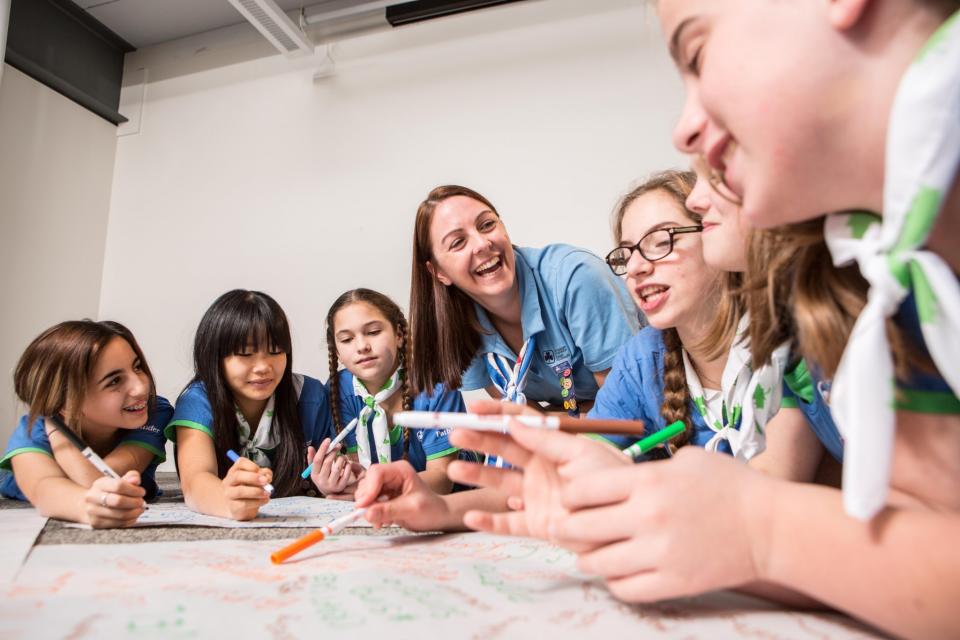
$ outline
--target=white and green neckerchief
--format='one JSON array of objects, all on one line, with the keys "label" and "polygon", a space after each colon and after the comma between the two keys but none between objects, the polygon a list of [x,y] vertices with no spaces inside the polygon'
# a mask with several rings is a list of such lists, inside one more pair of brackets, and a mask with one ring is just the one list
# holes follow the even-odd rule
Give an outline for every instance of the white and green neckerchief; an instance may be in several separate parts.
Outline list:
[{"label": "white and green neckerchief", "polygon": [[261,416],[256,431],[252,430],[250,425],[238,407],[235,407],[236,416],[239,429],[239,442],[241,449],[241,455],[261,467],[270,467],[271,463],[266,451],[275,450],[277,443],[277,438],[272,426],[275,413],[275,396],[271,395]]},{"label": "white and green neckerchief", "polygon": [[391,444],[388,421],[386,414],[380,404],[401,388],[399,382],[402,369],[397,369],[391,377],[375,395],[371,395],[362,382],[354,375],[353,380],[353,386],[354,394],[361,397],[364,403],[358,417],[358,427],[355,431],[358,449],[358,458],[364,468],[368,468],[371,463],[371,446],[369,441],[368,428],[372,421],[373,433],[376,444],[379,463],[385,464],[391,462]]},{"label": "white and green neckerchief", "polygon": [[960,390],[960,286],[950,268],[938,255],[922,249],[956,177],[960,158],[960,20],[957,12],[930,38],[900,82],[891,112],[887,137],[882,220],[865,213],[832,214],[826,218],[825,237],[835,265],[842,266],[856,262],[870,286],[867,303],[856,322],[831,386],[831,411],[845,440],[843,474],[844,505],[848,514],[863,520],[871,519],[886,503],[891,469],[895,425],[894,369],[884,321],[894,315],[911,290],[915,297],[924,341],[937,368],[956,395]]},{"label": "white and green neckerchief", "polygon": [[717,451],[722,441],[728,441],[734,456],[741,460],[748,460],[762,452],[765,447],[765,428],[767,423],[779,410],[782,397],[782,380],[789,353],[789,345],[783,345],[774,351],[771,362],[754,371],[752,367],[750,349],[744,345],[749,322],[748,316],[744,315],[739,324],[736,338],[731,346],[721,380],[722,410],[719,416],[712,411],[706,401],[704,390],[686,351],[682,352],[688,391],[708,427],[716,433],[705,445],[706,450]]}]

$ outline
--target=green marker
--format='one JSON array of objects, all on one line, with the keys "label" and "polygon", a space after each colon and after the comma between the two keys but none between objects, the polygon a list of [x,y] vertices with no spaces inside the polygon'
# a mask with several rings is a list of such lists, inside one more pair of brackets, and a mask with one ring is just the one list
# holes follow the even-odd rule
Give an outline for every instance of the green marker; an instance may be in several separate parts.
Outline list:
[{"label": "green marker", "polygon": [[639,456],[666,442],[680,434],[685,430],[685,425],[683,421],[677,421],[664,428],[640,440],[623,451],[624,454],[634,459]]}]

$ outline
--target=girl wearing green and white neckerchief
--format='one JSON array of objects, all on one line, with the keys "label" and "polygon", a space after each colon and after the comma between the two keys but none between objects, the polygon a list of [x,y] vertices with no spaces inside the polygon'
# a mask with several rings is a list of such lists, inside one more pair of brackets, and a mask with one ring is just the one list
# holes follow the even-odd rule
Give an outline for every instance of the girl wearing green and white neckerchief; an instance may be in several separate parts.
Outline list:
[{"label": "girl wearing green and white neckerchief", "polygon": [[[616,577],[620,592],[637,600],[663,599],[742,584],[764,593],[768,582],[856,616],[892,635],[904,637],[954,637],[957,632],[960,563],[955,543],[960,527],[960,420],[954,415],[960,360],[957,356],[960,187],[957,183],[960,118],[960,35],[956,16],[960,2],[907,0],[776,2],[764,0],[660,0],[656,7],[686,88],[687,102],[673,137],[680,151],[705,154],[743,204],[744,215],[758,227],[774,227],[819,220],[826,212],[872,211],[882,215],[878,225],[854,214],[832,215],[824,230],[837,263],[853,259],[848,270],[835,269],[829,260],[796,262],[804,268],[787,289],[793,298],[782,319],[805,324],[800,346],[818,354],[808,363],[815,374],[835,381],[830,398],[847,437],[846,495],[821,487],[770,481],[702,456],[634,473],[632,480],[644,489],[653,475],[665,493],[644,506],[658,514],[657,527],[598,550],[617,574],[595,571],[602,577]],[[929,399],[928,410],[896,413],[891,350],[881,324],[896,314],[900,328],[915,302],[923,338],[946,392]],[[694,469],[725,476],[717,487],[672,488]],[[662,542],[659,552],[636,562],[616,549],[645,549]],[[863,284],[854,280],[859,270],[870,286],[870,306],[861,314],[857,307]],[[731,486],[757,498],[730,509]],[[802,257],[819,257],[826,245],[811,244]],[[590,540],[598,543],[610,528],[599,522]],[[636,522],[618,509],[617,527]],[[796,230],[798,242],[807,239],[810,224]],[[683,515],[697,514],[701,526],[691,527]],[[862,317],[850,340],[851,317]],[[724,554],[714,553],[717,539],[723,539]],[[887,481],[899,491],[887,500]],[[603,504],[610,514],[620,505]]]},{"label": "girl wearing green and white neckerchief", "polygon": [[[327,334],[330,371],[329,387],[331,395],[335,430],[339,432],[355,421],[356,426],[343,440],[347,456],[326,456],[318,463],[313,463],[313,480],[322,493],[342,497],[350,496],[370,465],[409,464],[425,483],[438,493],[448,493],[453,487],[446,475],[446,466],[460,453],[449,442],[445,431],[408,429],[404,425],[392,423],[392,414],[402,410],[465,411],[463,400],[458,391],[437,388],[433,394],[412,394],[405,369],[408,353],[407,323],[399,307],[385,295],[368,289],[355,289],[344,293],[333,303],[327,315]],[[321,445],[319,453],[324,453],[326,445]]]},{"label": "girl wearing green and white neckerchief", "polygon": [[[740,222],[738,208],[712,191],[707,180],[692,172],[666,171],[653,175],[626,194],[614,212],[616,248],[607,256],[614,273],[622,274],[638,308],[646,312],[650,328],[644,329],[623,348],[588,418],[643,419],[650,429],[679,420],[688,425],[684,435],[673,442],[676,447],[688,444],[731,455],[773,475],[809,480],[820,451],[816,439],[810,435],[802,415],[794,408],[781,411],[783,375],[790,345],[782,345],[766,365],[754,367],[749,347],[749,319],[740,282],[746,266],[748,231]],[[809,464],[795,464],[790,456],[814,460]],[[761,457],[769,443],[772,453]]]},{"label": "girl wearing green and white neckerchief", "polygon": [[[869,301],[856,323],[832,384],[831,409],[845,438],[844,501],[848,513],[864,520],[872,517],[885,505],[892,463],[895,420],[894,367],[883,319],[891,317],[911,292],[915,299],[924,342],[936,367],[956,396],[960,389],[960,288],[956,275],[938,254],[924,249],[945,200],[954,184],[960,159],[960,23],[955,15],[926,45],[901,81],[891,116],[887,139],[887,159],[882,220],[855,213],[828,216],[825,228],[826,240],[837,266],[855,261],[870,285]],[[960,237],[953,248],[960,250]]]}]

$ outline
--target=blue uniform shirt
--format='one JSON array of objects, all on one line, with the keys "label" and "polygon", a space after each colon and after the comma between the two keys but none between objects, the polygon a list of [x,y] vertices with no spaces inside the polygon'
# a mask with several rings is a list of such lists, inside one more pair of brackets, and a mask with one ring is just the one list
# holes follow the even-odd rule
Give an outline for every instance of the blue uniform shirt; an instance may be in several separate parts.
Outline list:
[{"label": "blue uniform shirt", "polygon": [[[808,371],[803,360],[784,376],[784,398],[790,398],[804,414],[810,426],[829,453],[837,460],[842,462],[844,443],[823,394],[829,389],[829,384],[820,381]],[[896,386],[895,407],[899,409],[925,413],[960,414],[960,402],[941,376],[935,372],[911,371],[908,380],[898,380]],[[928,356],[921,329],[914,296],[911,291],[900,307],[893,319],[909,341],[908,348],[916,349],[922,357]]]},{"label": "blue uniform shirt", "polygon": [[[155,480],[156,467],[165,460],[165,439],[163,429],[173,413],[173,408],[167,400],[157,395],[155,407],[148,413],[147,420],[143,427],[125,431],[116,445],[131,445],[141,447],[149,451],[154,455],[154,459],[141,475],[141,485],[146,493],[145,498],[150,501],[161,494]],[[52,448],[47,435],[42,417],[37,418],[29,429],[27,423],[27,416],[22,416],[8,443],[7,449],[0,463],[0,496],[26,501],[27,499],[18,486],[12,471],[12,459],[19,454],[31,452],[44,454],[53,457]]]},{"label": "blue uniform shirt", "polygon": [[[593,406],[588,414],[587,418],[606,418],[643,421],[646,426],[645,436],[668,426],[659,412],[664,400],[663,360],[666,350],[660,330],[646,326],[624,345],[617,356],[603,386],[597,395]],[[701,414],[691,400],[689,404],[689,413],[694,432],[690,439],[690,444],[703,447],[716,433],[707,426]],[[635,443],[641,436],[602,436],[620,449]],[[731,453],[728,442],[724,441],[720,444],[720,452]]]},{"label": "blue uniform shirt", "polygon": [[[459,449],[451,445],[448,440],[449,430],[411,429],[410,432],[416,436],[411,440],[408,453],[408,461],[417,472],[425,470],[427,461],[457,453]],[[460,391],[450,391],[438,383],[431,396],[423,392],[414,398],[412,410],[435,412],[465,412],[465,405]],[[358,416],[364,404],[361,398],[353,393],[353,374],[344,368],[338,372],[338,391],[342,428]],[[394,425],[390,432],[391,442],[391,459],[395,461],[403,459],[403,425]],[[357,452],[356,432],[355,430],[344,439],[348,452]]]},{"label": "blue uniform shirt", "polygon": [[[895,408],[923,413],[946,414],[960,414],[960,401],[943,378],[935,371],[911,371],[908,379],[896,381]],[[901,305],[893,320],[908,340],[907,348],[916,350],[921,357],[929,359],[929,354],[923,336],[914,294],[912,290]]]},{"label": "blue uniform shirt", "polygon": [[808,369],[805,362],[802,360],[784,374],[783,407],[797,407],[803,414],[808,424],[828,452],[840,463],[843,459],[843,440],[833,420],[831,411],[823,395],[828,390],[829,385],[817,382]]},{"label": "blue uniform shirt", "polygon": [[[306,445],[316,447],[326,438],[334,436],[327,389],[319,380],[308,376],[302,376],[303,382],[302,388],[298,401],[298,411]],[[177,401],[172,421],[167,425],[165,433],[168,439],[176,443],[176,427],[186,427],[202,431],[212,438],[214,421],[212,410],[204,385],[200,382],[194,382],[183,391]]]},{"label": "blue uniform shirt", "polygon": [[[531,363],[524,393],[529,400],[542,401],[561,407],[564,400],[559,373],[571,369],[575,395],[578,401],[593,400],[599,388],[592,373],[610,369],[619,349],[638,330],[640,314],[622,282],[601,259],[586,250],[563,244],[553,244],[540,249],[515,247],[516,272],[521,300],[521,318],[524,341],[535,335],[536,352]],[[495,329],[483,308],[476,304],[477,318],[488,334],[481,334],[482,347],[463,375],[462,387],[468,390],[483,388],[491,384],[486,367],[486,353],[491,352],[503,355],[513,362],[517,356]]]}]

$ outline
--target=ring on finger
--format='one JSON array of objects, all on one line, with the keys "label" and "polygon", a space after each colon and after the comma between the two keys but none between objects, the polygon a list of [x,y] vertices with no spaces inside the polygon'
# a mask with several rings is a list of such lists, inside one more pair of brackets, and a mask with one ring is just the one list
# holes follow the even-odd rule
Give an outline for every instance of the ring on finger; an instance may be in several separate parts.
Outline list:
[{"label": "ring on finger", "polygon": [[107,507],[107,500],[108,494],[105,492],[103,492],[100,501],[101,506],[106,507]]}]

